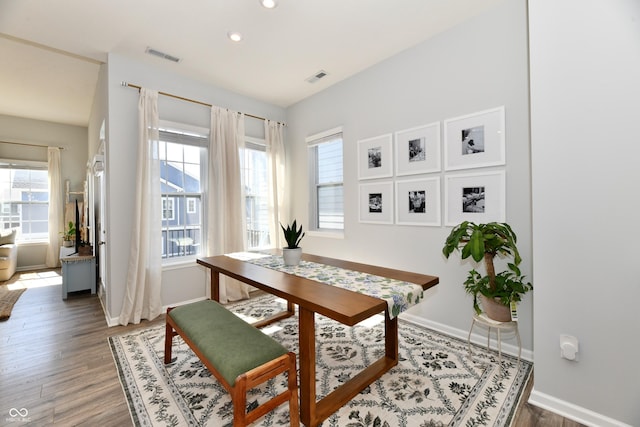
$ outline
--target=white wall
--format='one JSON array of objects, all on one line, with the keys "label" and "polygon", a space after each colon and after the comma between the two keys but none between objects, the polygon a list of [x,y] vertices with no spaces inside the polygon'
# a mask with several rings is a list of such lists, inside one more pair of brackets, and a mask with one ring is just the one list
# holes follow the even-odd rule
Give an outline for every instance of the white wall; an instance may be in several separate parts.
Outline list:
[{"label": "white wall", "polygon": [[[240,95],[176,75],[149,64],[134,61],[120,55],[110,54],[108,58],[106,92],[108,103],[106,154],[107,198],[107,257],[108,281],[106,285],[108,294],[107,315],[111,320],[117,318],[121,310],[129,262],[133,219],[131,213],[135,195],[138,90],[121,86],[122,81],[200,101],[226,108],[280,121],[284,120],[284,110]],[[193,261],[179,269],[167,269],[163,272],[162,301],[163,305],[187,301],[205,296],[206,271]],[[209,128],[210,108],[160,95],[159,100],[159,118]],[[248,136],[263,137],[263,121],[246,118],[246,132]]]},{"label": "white wall", "polygon": [[[637,226],[640,204],[636,186],[640,181],[638,124],[640,120],[640,5],[637,0],[563,1],[542,0],[529,3],[530,38],[533,216],[534,248],[535,383],[532,401],[592,425],[617,425],[614,420],[640,426],[640,370],[637,365],[640,348],[640,322],[636,314],[640,293],[636,254],[640,232]],[[559,334],[574,334],[580,341],[579,361],[572,362],[559,358]]]},{"label": "white wall", "polygon": [[[423,320],[463,334],[470,326],[472,311],[472,298],[465,293],[462,285],[472,265],[467,262],[461,263],[458,254],[446,260],[440,252],[451,227],[427,227],[364,224],[358,222],[357,140],[401,130],[504,105],[506,112],[507,221],[513,226],[519,238],[519,248],[523,257],[523,272],[531,279],[531,257],[529,152],[526,7],[525,0],[508,0],[476,18],[406,51],[289,108],[287,113],[287,136],[292,182],[293,215],[308,225],[307,169],[305,137],[340,125],[344,126],[345,240],[308,236],[302,241],[303,251],[439,276],[440,282],[419,306],[412,309],[411,314]],[[529,293],[520,306],[521,332],[525,349],[532,350],[532,298]],[[428,175],[444,178],[444,173]],[[478,172],[495,168],[468,170]]]},{"label": "white wall", "polygon": [[[95,227],[91,231],[93,237],[94,253],[96,257],[97,279],[97,290],[104,307],[110,307],[111,293],[107,291],[105,284],[109,282],[108,270],[101,267],[109,263],[106,248],[100,243],[107,240],[104,235],[96,237],[100,231],[100,221],[108,222],[107,218],[100,218],[101,188],[101,179],[92,173],[89,188],[91,194],[89,199],[93,201],[93,212],[94,218],[90,220],[90,226]],[[100,147],[102,138],[106,137],[108,118],[108,82],[107,78],[108,66],[104,63],[99,70],[88,126],[88,145],[89,161],[93,161],[95,155],[101,150],[105,150],[104,146]]]},{"label": "white wall", "polygon": [[[56,146],[65,148],[61,151],[62,183],[69,179],[71,191],[82,191],[85,178],[87,155],[87,128],[83,127],[3,115],[0,115],[0,141],[17,142],[47,146]],[[18,250],[17,270],[45,268],[46,244],[36,243],[20,243]],[[42,148],[0,143],[0,158],[9,159],[37,161],[47,162],[47,148]],[[58,197],[64,201],[64,187]]]},{"label": "white wall", "polygon": [[[107,76],[108,68],[106,64],[102,64],[100,68],[95,90],[88,127],[88,151],[89,159],[93,159],[93,157],[98,151],[100,143],[100,133],[103,122],[108,121],[108,111]],[[105,131],[107,130],[105,126]]]}]

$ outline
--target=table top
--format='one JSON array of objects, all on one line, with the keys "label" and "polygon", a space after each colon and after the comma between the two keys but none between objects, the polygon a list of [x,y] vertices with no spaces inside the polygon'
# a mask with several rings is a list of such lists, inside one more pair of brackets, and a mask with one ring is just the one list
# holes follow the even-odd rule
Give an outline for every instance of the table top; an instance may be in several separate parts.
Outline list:
[{"label": "table top", "polygon": [[[234,278],[287,300],[305,309],[324,315],[347,325],[352,326],[373,315],[385,311],[387,304],[384,300],[279,271],[260,266],[224,255],[210,257],[198,258],[197,263],[215,271]],[[308,254],[302,254],[304,260],[367,273],[413,283],[420,285],[424,290],[438,284],[438,277],[416,273]]]}]

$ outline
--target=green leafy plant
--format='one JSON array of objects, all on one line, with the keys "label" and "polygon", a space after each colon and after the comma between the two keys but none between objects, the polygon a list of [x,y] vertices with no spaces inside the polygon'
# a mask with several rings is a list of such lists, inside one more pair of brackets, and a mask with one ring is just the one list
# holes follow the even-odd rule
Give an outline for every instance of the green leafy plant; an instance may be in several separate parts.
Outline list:
[{"label": "green leafy plant", "polygon": [[75,239],[76,229],[74,223],[70,221],[66,230],[59,233],[62,235],[63,240],[67,241],[71,241]]},{"label": "green leafy plant", "polygon": [[305,234],[302,230],[302,224],[298,229],[297,226],[296,219],[290,225],[288,224],[286,228],[280,223],[281,227],[283,231],[285,240],[286,240],[288,249],[293,249],[298,248],[300,242],[305,235]]},{"label": "green leafy plant", "polygon": [[[464,284],[466,292],[474,296],[474,308],[479,315],[481,311],[477,299],[479,293],[488,298],[499,298],[502,304],[507,305],[513,301],[520,301],[522,296],[533,289],[532,283],[526,281],[518,266],[522,261],[516,245],[517,241],[517,236],[508,224],[494,222],[482,224],[465,221],[453,228],[445,243],[442,252],[447,259],[454,251],[460,250],[462,260],[470,257],[477,262],[483,260],[487,274],[484,276],[474,269],[471,270]],[[496,256],[513,258],[513,262],[508,262],[508,270],[496,274],[493,260]]]}]

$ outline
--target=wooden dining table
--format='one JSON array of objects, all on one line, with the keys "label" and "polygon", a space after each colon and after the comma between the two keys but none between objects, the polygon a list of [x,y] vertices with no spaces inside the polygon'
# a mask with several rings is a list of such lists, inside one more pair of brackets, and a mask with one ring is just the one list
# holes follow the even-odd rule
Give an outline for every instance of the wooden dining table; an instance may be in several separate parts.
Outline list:
[{"label": "wooden dining table", "polygon": [[[398,316],[390,316],[388,304],[385,300],[262,266],[227,255],[197,258],[197,263],[210,269],[211,281],[211,299],[219,301],[220,274],[236,279],[287,301],[287,309],[255,324],[259,327],[293,315],[298,305],[299,347],[300,419],[306,427],[315,427],[398,363]],[[316,393],[316,348],[315,313],[328,317],[348,326],[354,326],[366,318],[385,312],[385,354],[349,380],[318,401]],[[303,253],[303,260],[416,284],[425,290],[439,283],[438,277]]]}]

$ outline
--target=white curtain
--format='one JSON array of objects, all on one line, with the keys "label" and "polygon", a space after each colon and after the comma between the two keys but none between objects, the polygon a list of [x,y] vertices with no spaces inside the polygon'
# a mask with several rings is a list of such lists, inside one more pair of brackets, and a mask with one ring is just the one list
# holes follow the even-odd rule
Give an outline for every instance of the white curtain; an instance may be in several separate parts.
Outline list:
[{"label": "white curtain", "polygon": [[274,121],[269,120],[265,120],[264,125],[267,159],[269,198],[269,229],[270,241],[278,248],[282,247],[280,236],[281,236],[280,221],[284,217],[287,208],[284,203],[285,181],[285,172],[284,129],[284,125]]},{"label": "white curtain", "polygon": [[133,224],[130,255],[125,293],[119,324],[139,323],[141,319],[153,319],[162,313],[161,295],[162,249],[160,174],[158,116],[158,92],[141,88],[138,109],[139,122],[136,191],[133,213]]},{"label": "white curtain", "polygon": [[46,253],[45,263],[47,267],[52,268],[59,266],[60,262],[59,258],[60,248],[60,233],[63,229],[63,213],[61,171],[60,149],[56,147],[48,147],[48,181],[49,199],[48,218],[49,242]]},{"label": "white curtain", "polygon": [[[209,154],[207,210],[208,214],[207,233],[207,254],[210,256],[242,251],[246,250],[244,199],[244,193],[241,181],[240,158],[240,151],[244,146],[244,114],[226,110],[213,106],[211,110],[211,128],[210,135],[211,141]],[[220,279],[220,299],[222,303],[248,298],[250,286],[222,275]]]}]

